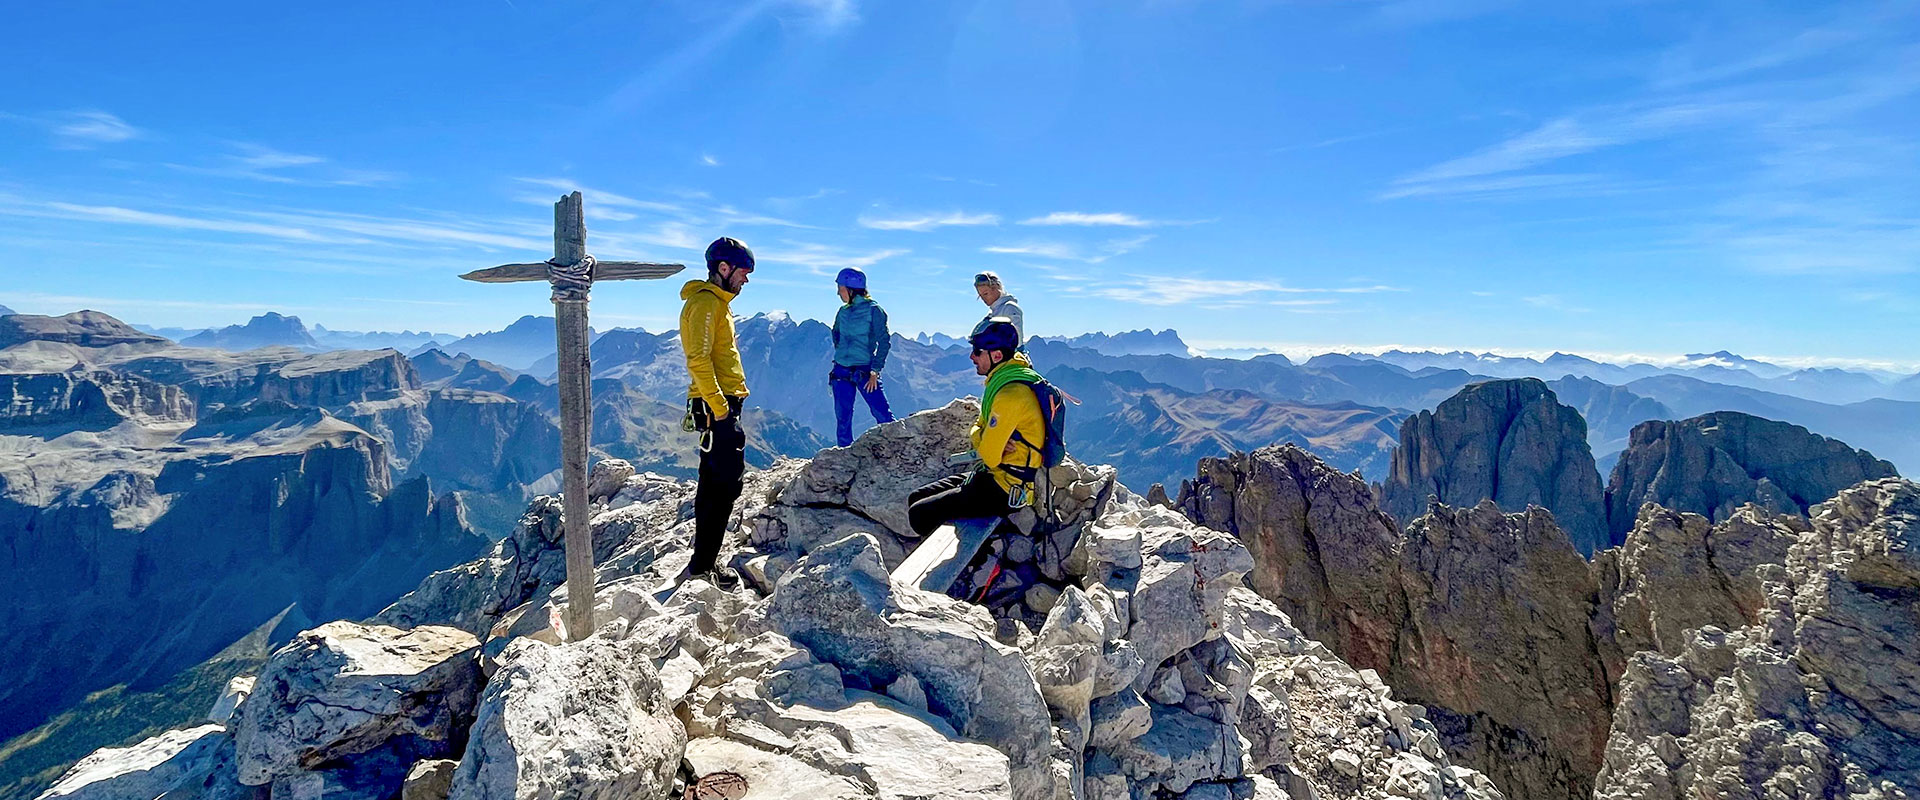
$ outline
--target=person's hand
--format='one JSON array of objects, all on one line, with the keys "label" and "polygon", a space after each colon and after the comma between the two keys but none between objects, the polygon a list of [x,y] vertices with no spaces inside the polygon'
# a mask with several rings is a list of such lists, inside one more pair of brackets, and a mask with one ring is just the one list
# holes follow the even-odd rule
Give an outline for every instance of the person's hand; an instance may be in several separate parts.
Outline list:
[{"label": "person's hand", "polygon": [[870,373],[865,390],[868,394],[877,390],[880,378],[880,374],[877,370]]},{"label": "person's hand", "polygon": [[727,419],[730,415],[730,408],[728,403],[723,402],[717,408],[709,404],[709,408],[712,414],[712,421],[717,422]]}]

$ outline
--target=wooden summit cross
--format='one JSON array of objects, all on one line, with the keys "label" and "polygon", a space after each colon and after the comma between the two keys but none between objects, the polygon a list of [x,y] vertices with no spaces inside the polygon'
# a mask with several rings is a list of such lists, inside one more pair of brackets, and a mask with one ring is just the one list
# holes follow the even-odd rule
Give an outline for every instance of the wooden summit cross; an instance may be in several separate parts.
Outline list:
[{"label": "wooden summit cross", "polygon": [[556,340],[558,384],[561,411],[564,545],[567,579],[568,604],[564,623],[569,641],[581,640],[593,632],[594,554],[588,518],[587,469],[589,435],[591,427],[588,292],[595,281],[667,278],[683,270],[684,265],[621,261],[597,261],[586,253],[582,195],[577,191],[561,198],[555,205],[554,258],[546,263],[509,264],[463,274],[463,279],[481,282],[549,281],[556,314]]}]

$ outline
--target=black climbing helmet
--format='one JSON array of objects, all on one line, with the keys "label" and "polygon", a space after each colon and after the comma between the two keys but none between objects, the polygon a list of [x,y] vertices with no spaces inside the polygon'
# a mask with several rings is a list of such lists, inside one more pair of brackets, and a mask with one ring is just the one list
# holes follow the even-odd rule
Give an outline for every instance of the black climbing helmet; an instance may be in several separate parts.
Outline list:
[{"label": "black climbing helmet", "polygon": [[705,256],[708,272],[715,271],[719,262],[725,262],[737,268],[752,270],[755,265],[753,253],[745,244],[731,237],[722,237],[711,243],[705,252]]},{"label": "black climbing helmet", "polygon": [[1018,331],[1008,317],[993,317],[980,326],[969,338],[970,345],[977,350],[993,350],[1012,351],[1017,350],[1020,344]]}]

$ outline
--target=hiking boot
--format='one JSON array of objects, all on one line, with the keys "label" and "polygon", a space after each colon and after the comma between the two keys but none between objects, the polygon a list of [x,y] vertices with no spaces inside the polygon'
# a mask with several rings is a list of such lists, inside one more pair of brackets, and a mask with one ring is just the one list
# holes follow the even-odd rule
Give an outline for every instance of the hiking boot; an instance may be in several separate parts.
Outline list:
[{"label": "hiking boot", "polygon": [[699,575],[720,589],[730,591],[738,587],[741,582],[740,574],[731,567],[722,565]]}]

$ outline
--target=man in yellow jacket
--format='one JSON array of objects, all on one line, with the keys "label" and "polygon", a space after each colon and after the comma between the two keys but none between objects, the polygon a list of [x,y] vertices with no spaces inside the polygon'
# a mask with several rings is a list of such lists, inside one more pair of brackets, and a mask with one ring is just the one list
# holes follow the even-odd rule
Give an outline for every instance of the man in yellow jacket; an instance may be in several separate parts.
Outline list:
[{"label": "man in yellow jacket", "polygon": [[729,303],[744,289],[754,268],[754,255],[743,243],[728,237],[714,241],[706,251],[707,278],[686,283],[680,294],[685,303],[680,318],[680,332],[691,381],[688,392],[689,416],[700,433],[698,479],[695,501],[694,553],[687,571],[728,590],[739,584],[739,575],[729,567],[716,564],[726,527],[743,484],[745,436],[740,419],[748,392]]},{"label": "man in yellow jacket", "polygon": [[925,537],[944,524],[963,519],[1004,516],[1030,502],[1033,473],[1041,467],[1047,428],[1032,384],[1042,381],[1025,354],[1017,352],[1020,344],[1018,330],[1005,318],[991,318],[970,337],[971,358],[977,373],[986,377],[979,416],[970,432],[970,442],[980,464],[971,472],[938,480],[910,493],[909,522],[918,535]]}]

